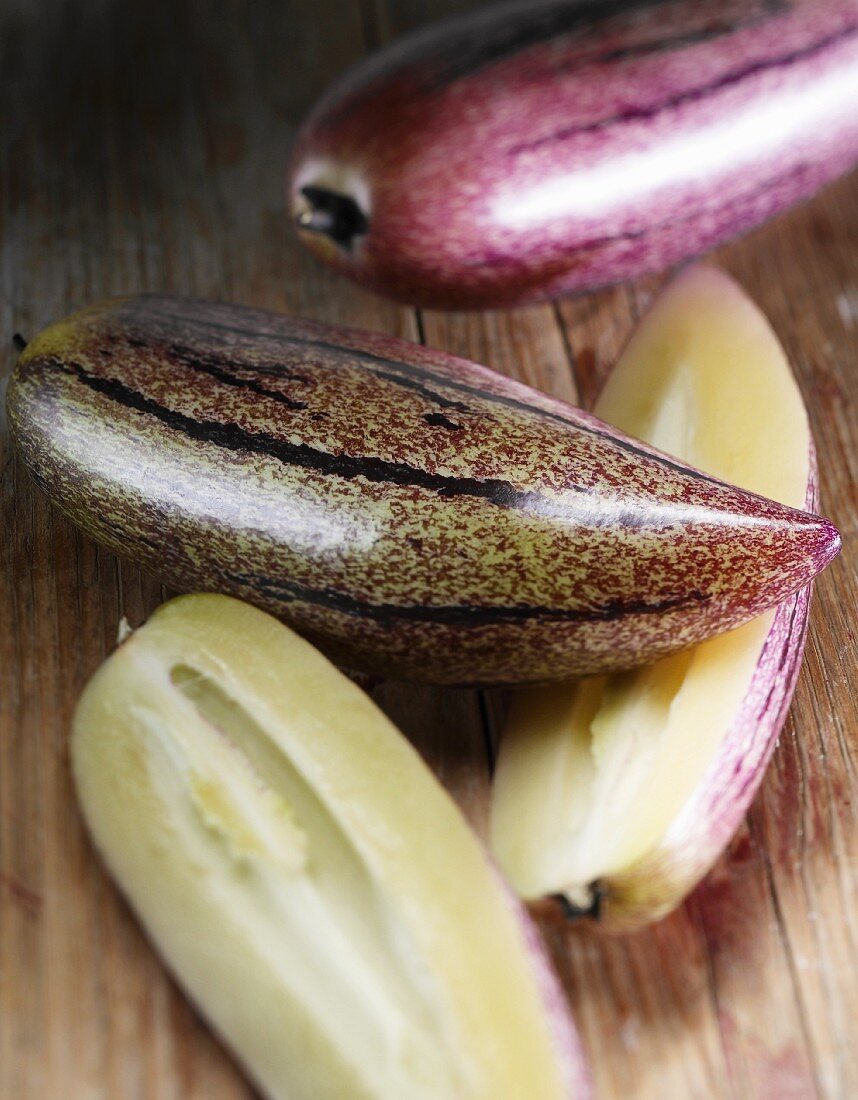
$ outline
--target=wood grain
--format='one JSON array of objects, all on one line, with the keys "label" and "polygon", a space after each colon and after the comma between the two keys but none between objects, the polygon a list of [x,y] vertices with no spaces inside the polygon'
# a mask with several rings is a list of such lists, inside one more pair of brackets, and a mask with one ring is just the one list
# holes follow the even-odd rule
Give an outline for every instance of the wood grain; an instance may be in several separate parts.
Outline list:
[{"label": "wood grain", "polygon": [[[430,18],[466,7],[451,0],[339,0],[155,4],[137,0],[43,0],[6,5],[0,16],[4,138],[0,152],[0,330],[4,373],[12,366],[11,333],[30,334],[90,299],[130,291],[155,290],[228,299],[395,333],[479,359],[544,389],[589,402],[660,278],[559,304],[500,314],[413,314],[338,280],[305,255],[291,237],[283,208],[283,169],[296,124],[326,83],[367,48]],[[852,1032],[858,1020],[858,895],[856,631],[858,488],[858,177],[852,176],[812,202],[715,256],[752,292],[785,342],[811,410],[819,451],[824,505],[845,532],[845,552],[818,584],[807,657],[792,712],[759,798],[729,852],[684,907],[663,923],[635,935],[607,938],[594,928],[542,925],[583,1032],[602,1100],[729,1097],[777,1100],[858,1096],[858,1066]],[[4,428],[0,454],[3,514],[0,529],[0,935],[0,1097],[18,1100],[238,1100],[252,1093],[167,976],[96,861],[81,829],[70,785],[66,744],[71,710],[82,685],[113,645],[120,617],[139,624],[164,595],[160,585],[101,551],[54,514],[14,460]],[[373,692],[457,796],[476,828],[484,830],[491,746],[504,710],[504,698],[388,684]]]}]

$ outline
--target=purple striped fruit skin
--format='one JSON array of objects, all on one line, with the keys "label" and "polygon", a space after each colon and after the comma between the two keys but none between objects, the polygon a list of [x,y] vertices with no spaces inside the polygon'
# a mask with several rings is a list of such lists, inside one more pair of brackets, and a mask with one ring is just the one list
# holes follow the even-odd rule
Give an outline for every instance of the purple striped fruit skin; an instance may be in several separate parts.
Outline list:
[{"label": "purple striped fruit skin", "polygon": [[97,304],[39,333],[22,354],[6,392],[10,429],[26,466],[59,507],[94,538],[184,591],[226,591],[282,617],[344,666],[374,674],[451,684],[494,684],[548,681],[633,667],[731,628],[767,610],[807,584],[840,550],[839,534],[829,522],[724,484],[626,436],[584,412],[472,363],[384,336],[339,329],[236,306],[145,295]]},{"label": "purple striped fruit skin", "polygon": [[289,204],[296,220],[318,216],[318,197],[311,202],[302,189],[313,186],[353,200],[367,224],[347,223],[339,245],[325,232],[301,231],[305,243],[339,271],[388,296],[423,307],[462,308],[507,306],[610,284],[677,263],[750,229],[802,199],[855,164],[858,153],[858,0],[609,0],[599,5],[573,0],[531,3],[518,0],[446,22],[401,40],[353,68],[322,98],[299,134],[289,171]]}]

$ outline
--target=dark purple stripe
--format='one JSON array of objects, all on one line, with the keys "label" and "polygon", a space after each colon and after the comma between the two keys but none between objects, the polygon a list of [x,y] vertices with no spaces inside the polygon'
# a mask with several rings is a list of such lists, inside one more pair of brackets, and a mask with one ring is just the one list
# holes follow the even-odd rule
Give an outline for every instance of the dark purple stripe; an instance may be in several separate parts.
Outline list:
[{"label": "dark purple stripe", "polygon": [[[651,21],[668,25],[671,18],[670,9],[688,5],[686,0],[602,0],[598,4],[591,0],[560,0],[555,4],[520,4],[515,12],[507,13],[501,8],[494,18],[484,18],[481,12],[474,18],[464,17],[457,27],[452,21],[447,27],[439,26],[438,39],[427,47],[422,44],[425,36],[415,35],[413,65],[424,68],[426,75],[420,82],[421,91],[434,91],[463,78],[472,77],[488,67],[508,60],[535,46],[580,32],[599,34],[602,25],[620,17],[654,9],[664,9]],[[406,63],[412,61],[407,52],[410,42],[402,45]],[[426,48],[425,58],[415,52]]]},{"label": "dark purple stripe", "polygon": [[641,600],[613,600],[588,608],[569,609],[537,605],[490,606],[466,604],[460,605],[424,605],[372,604],[331,588],[319,589],[306,587],[292,582],[247,573],[229,573],[226,578],[231,582],[252,588],[264,596],[286,602],[301,602],[380,622],[426,622],[456,626],[490,626],[496,624],[520,624],[534,620],[577,623],[606,622],[632,615],[658,614],[706,604],[711,597],[696,590],[681,596],[672,596],[650,602]]},{"label": "dark purple stripe", "polygon": [[[193,417],[169,408],[115,379],[93,375],[79,364],[52,359],[49,363],[57,369],[76,378],[88,388],[127,408],[152,416],[169,428],[195,440],[236,452],[254,453],[275,459],[286,464],[345,479],[363,478],[374,483],[409,486],[428,490],[443,498],[469,497],[482,499],[496,506],[538,514],[545,510],[546,500],[538,493],[518,490],[507,481],[496,479],[457,478],[433,473],[404,463],[389,461],[373,456],[356,456],[326,452],[302,443],[294,443],[266,432],[252,432],[236,424]],[[628,510],[613,520],[635,526],[643,525],[634,510]],[[568,520],[582,522],[574,508],[569,508]],[[586,487],[569,486],[571,491],[587,493]],[[552,505],[555,515],[559,509]]]},{"label": "dark purple stripe", "polygon": [[[167,353],[183,365],[197,372],[206,374],[225,384],[274,400],[292,410],[302,410],[307,408],[307,402],[288,397],[280,391],[269,389],[254,379],[240,377],[227,368],[222,362],[212,356],[202,354],[182,345],[173,344],[166,347]],[[238,364],[238,369],[255,370],[254,365]],[[288,381],[290,375],[285,370],[277,376]],[[159,349],[157,345],[153,350],[157,353]]]},{"label": "dark purple stripe", "polygon": [[652,105],[639,107],[628,107],[612,115],[588,124],[567,127],[533,141],[511,146],[506,152],[511,156],[532,151],[545,145],[568,140],[581,134],[592,133],[630,122],[649,120],[668,110],[705,99],[725,89],[736,85],[759,74],[784,68],[822,53],[831,47],[849,39],[858,33],[858,25],[853,24],[848,27],[801,49],[777,58],[756,62],[727,74],[708,84],[670,96]]},{"label": "dark purple stripe", "polygon": [[[633,442],[591,425],[510,396],[493,393],[446,376],[439,376],[436,371],[413,363],[393,359],[360,349],[351,349],[319,339],[273,332],[261,333],[257,330],[196,317],[191,314],[183,314],[180,319],[186,323],[194,323],[203,329],[210,328],[257,340],[261,337],[289,345],[312,347],[356,360],[362,368],[392,382],[398,381],[387,372],[377,371],[375,363],[390,368],[398,377],[399,384],[414,389],[413,378],[425,379],[437,386],[470,396],[485,402],[513,409],[541,419],[546,419],[605,441],[611,445],[636,457],[674,471],[686,477],[724,487],[724,482],[663,455],[649,453]],[[436,392],[431,399],[446,407],[452,407],[475,414],[480,411],[459,403],[452,404]],[[161,316],[175,321],[175,315],[162,312]],[[151,311],[157,312],[156,305]]]}]

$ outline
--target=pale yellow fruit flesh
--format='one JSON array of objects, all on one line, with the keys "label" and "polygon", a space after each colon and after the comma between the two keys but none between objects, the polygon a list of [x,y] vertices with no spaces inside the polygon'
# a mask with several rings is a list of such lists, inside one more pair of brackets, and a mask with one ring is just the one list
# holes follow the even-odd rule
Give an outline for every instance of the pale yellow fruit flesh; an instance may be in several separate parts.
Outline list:
[{"label": "pale yellow fruit flesh", "polygon": [[88,685],[76,713],[71,747],[81,807],[97,847],[172,971],[269,1097],[279,1100],[427,1100],[567,1097],[568,1084],[520,922],[496,874],[454,805],[411,747],[367,697],[308,644],[270,617],[226,596],[190,596],[165,605],[111,657]]},{"label": "pale yellow fruit flesh", "polygon": [[[493,850],[515,889],[527,899],[563,892],[575,905],[590,906],[593,883],[624,875],[666,843],[670,827],[710,769],[754,674],[774,611],[738,629],[659,662],[625,674],[522,692],[515,698],[500,749],[493,794],[491,832]],[[762,314],[730,279],[715,270],[696,266],[681,276],[663,293],[639,327],[609,379],[594,411],[601,419],[721,479],[795,507],[804,507],[808,484],[811,442],[805,407],[780,344]]]}]

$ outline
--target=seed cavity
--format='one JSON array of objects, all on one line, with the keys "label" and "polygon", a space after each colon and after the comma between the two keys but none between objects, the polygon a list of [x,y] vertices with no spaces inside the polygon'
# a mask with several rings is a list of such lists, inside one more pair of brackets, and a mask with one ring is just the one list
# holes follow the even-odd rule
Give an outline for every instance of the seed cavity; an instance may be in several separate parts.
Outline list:
[{"label": "seed cavity", "polygon": [[[308,857],[308,837],[288,799],[267,781],[242,746],[242,741],[267,739],[267,735],[241,705],[203,673],[185,664],[170,668],[170,681],[193,706],[210,734],[183,735],[184,749],[188,758],[187,780],[192,804],[206,830],[224,843],[232,858],[237,861],[266,860],[291,873],[298,873],[306,869]],[[242,740],[236,735],[241,729]]]}]

